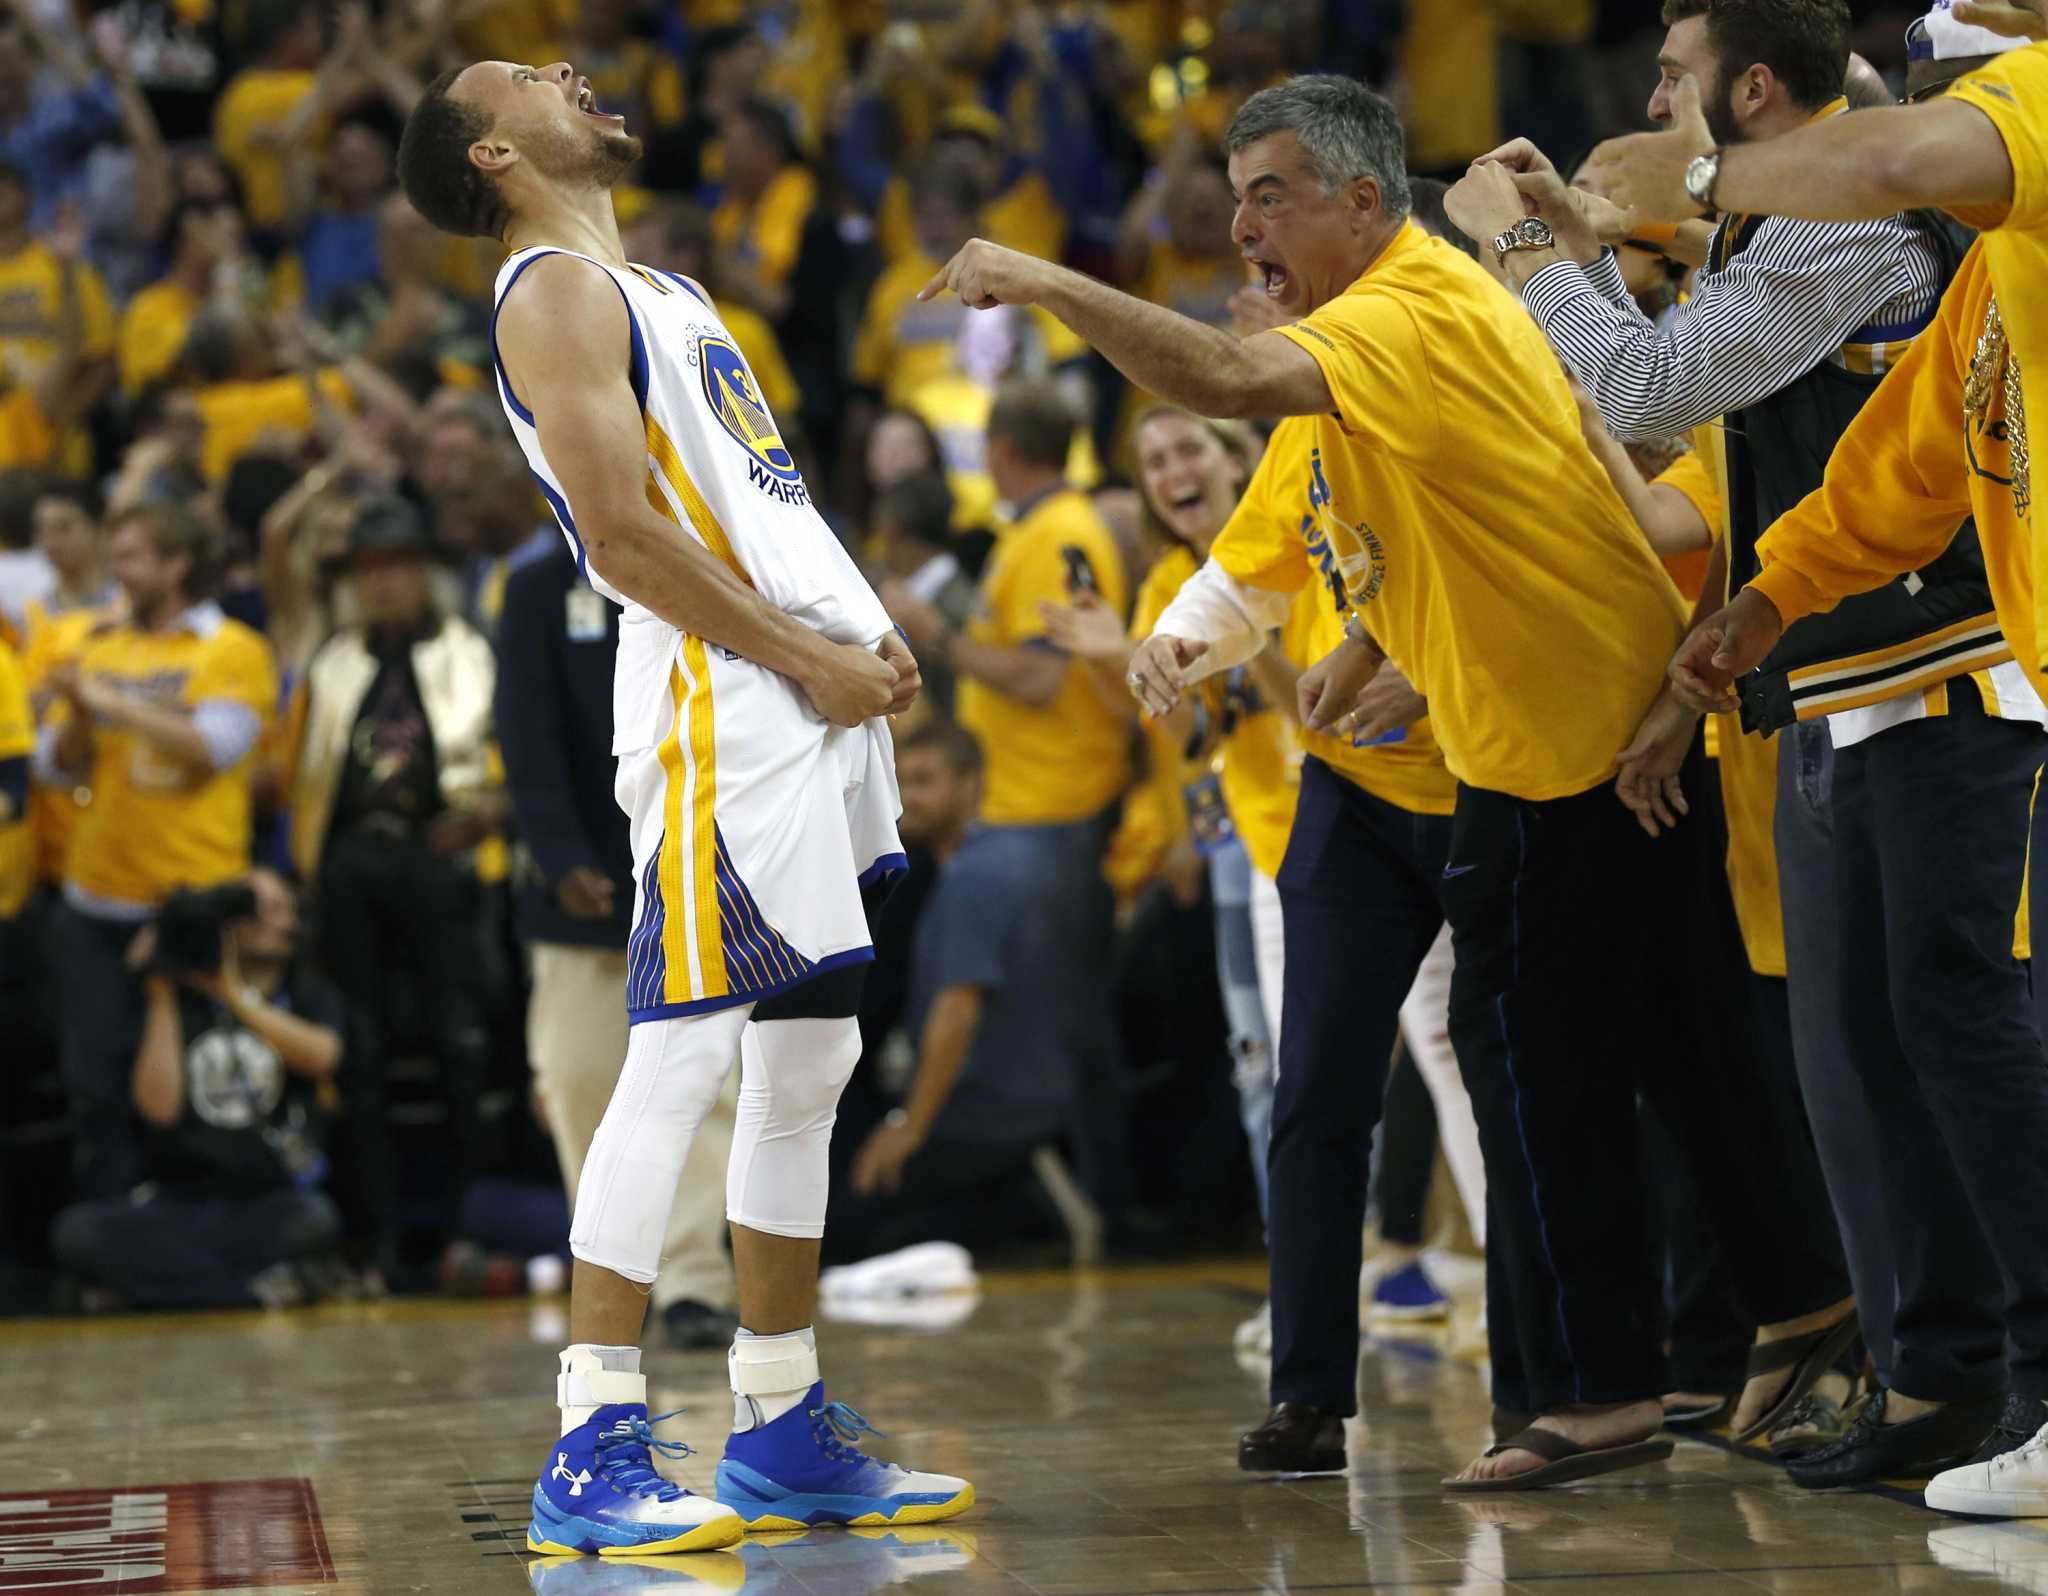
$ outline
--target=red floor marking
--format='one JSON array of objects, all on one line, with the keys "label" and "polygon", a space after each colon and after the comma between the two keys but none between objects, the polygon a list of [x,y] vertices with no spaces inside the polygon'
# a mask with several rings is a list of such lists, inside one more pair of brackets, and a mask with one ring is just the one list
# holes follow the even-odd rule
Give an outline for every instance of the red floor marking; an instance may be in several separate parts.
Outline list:
[{"label": "red floor marking", "polygon": [[282,1479],[0,1494],[0,1591],[92,1589],[120,1596],[333,1582],[336,1576],[311,1484],[306,1479]]}]

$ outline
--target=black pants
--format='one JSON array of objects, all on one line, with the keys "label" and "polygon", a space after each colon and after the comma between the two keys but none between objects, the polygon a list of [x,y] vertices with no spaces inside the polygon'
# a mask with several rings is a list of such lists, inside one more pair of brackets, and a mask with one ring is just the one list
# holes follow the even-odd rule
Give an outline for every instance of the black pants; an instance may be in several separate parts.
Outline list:
[{"label": "black pants", "polygon": [[[1818,1168],[1789,1083],[1766,1063],[1749,994],[1699,981],[1703,959],[1727,970],[1734,918],[1714,828],[1692,824],[1650,840],[1604,785],[1581,795],[1541,802],[1462,787],[1443,895],[1455,942],[1450,1028],[1474,1110],[1489,1177],[1489,1310],[1496,1402],[1520,1410],[1647,1398],[1667,1389],[1660,1308],[1646,1230],[1638,1093],[1680,1151],[1752,1320],[1771,1323],[1818,1309],[1846,1294],[1846,1276]],[[1695,795],[1711,780],[1697,751],[1684,778]]]},{"label": "black pants", "polygon": [[[1746,1383],[1746,1368],[1758,1321],[1745,1309],[1735,1274],[1693,1174],[1692,1160],[1655,1112],[1645,1115],[1646,1148],[1663,1236],[1664,1300],[1672,1386],[1675,1391],[1737,1394]],[[1746,988],[1761,1014],[1762,1061],[1776,1079],[1781,1100],[1797,1092],[1784,978],[1760,976],[1744,967],[1733,985]],[[1817,1223],[1823,1233],[1833,1229],[1832,1210],[1810,1211],[1797,1215],[1787,1212],[1787,1224]]]},{"label": "black pants", "polygon": [[58,1023],[63,1077],[73,1123],[77,1195],[84,1200],[117,1198],[126,1194],[141,1178],[139,1127],[132,1108],[131,1083],[143,1022],[142,982],[126,965],[126,952],[142,925],[83,913],[60,901],[51,906],[49,924],[61,1006]]},{"label": "black pants", "polygon": [[1298,806],[1285,860],[1278,876],[1286,950],[1280,1050],[1269,1162],[1269,1219],[1274,1347],[1271,1400],[1302,1402],[1347,1415],[1357,1411],[1358,1288],[1372,1130],[1379,1114],[1402,1002],[1442,924],[1438,893],[1452,821],[1408,813],[1361,790],[1312,757],[1304,760]]},{"label": "black pants", "polygon": [[[1840,869],[1838,930],[1855,997],[1842,1006],[1847,1051],[1871,1110],[1883,1178],[1872,1188],[1834,1192],[1848,1223],[1883,1225],[1891,1238],[1898,1289],[1891,1380],[1905,1394],[1929,1400],[1970,1400],[2011,1388],[2048,1399],[2048,1064],[2035,1022],[2028,973],[2010,952],[2033,785],[2048,745],[2038,727],[1986,717],[1966,681],[1953,688],[1951,713],[1897,727],[1835,754],[1833,808]],[[1960,1193],[1976,1223],[1929,1224],[1945,1193]]]},{"label": "black pants", "polygon": [[336,1207],[324,1194],[288,1188],[245,1199],[204,1199],[159,1196],[143,1203],[115,1200],[78,1203],[59,1214],[52,1229],[51,1248],[61,1263],[95,1283],[119,1293],[131,1306],[155,1308],[230,1307],[254,1302],[249,1283],[271,1265],[332,1252],[342,1231]]},{"label": "black pants", "polygon": [[479,1171],[481,1128],[479,1109],[488,1077],[489,1029],[484,1011],[476,884],[456,862],[434,854],[418,841],[360,832],[332,840],[323,857],[317,897],[319,942],[325,965],[362,1027],[361,1046],[351,1046],[342,1077],[345,1182],[352,1232],[363,1239],[374,1263],[387,1269],[393,1264],[398,1230],[398,1171],[389,1114],[388,1073],[393,1045],[399,1041],[395,998],[399,972],[418,1000],[418,1025],[438,1067],[446,1110],[450,1216],[459,1205],[462,1190]]},{"label": "black pants", "polygon": [[1422,1246],[1427,1201],[1436,1163],[1439,1129],[1434,1103],[1403,1042],[1398,1041],[1386,1085],[1372,1190],[1381,1236],[1391,1244],[1412,1247]]}]

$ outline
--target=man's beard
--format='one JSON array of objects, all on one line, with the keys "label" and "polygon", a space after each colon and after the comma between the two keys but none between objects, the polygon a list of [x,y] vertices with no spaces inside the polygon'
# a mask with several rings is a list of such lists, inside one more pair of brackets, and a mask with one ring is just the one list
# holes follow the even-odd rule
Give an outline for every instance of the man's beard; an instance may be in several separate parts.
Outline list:
[{"label": "man's beard", "polygon": [[567,135],[559,141],[550,141],[543,153],[543,165],[549,177],[568,186],[610,190],[643,154],[642,140],[621,130],[592,127],[585,136]]},{"label": "man's beard", "polygon": [[1724,74],[1717,70],[1711,90],[1702,94],[1703,114],[1716,145],[1722,148],[1730,147],[1747,141],[1747,135],[1735,117],[1729,103],[1729,93]]}]

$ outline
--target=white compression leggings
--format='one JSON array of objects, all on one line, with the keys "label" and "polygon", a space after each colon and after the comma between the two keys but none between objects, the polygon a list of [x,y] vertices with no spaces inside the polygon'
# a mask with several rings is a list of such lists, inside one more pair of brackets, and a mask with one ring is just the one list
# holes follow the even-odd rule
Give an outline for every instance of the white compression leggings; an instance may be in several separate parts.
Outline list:
[{"label": "white compression leggings", "polygon": [[632,1028],[622,1073],[586,1158],[576,1197],[570,1245],[574,1257],[643,1284],[656,1279],[672,1200],[693,1135],[714,1104],[737,1056],[742,1072],[727,1184],[727,1218],[752,1230],[797,1238],[821,1237],[827,1208],[829,1147],[838,1101],[861,1052],[855,1019],[796,1019],[749,1023],[750,1005],[698,1016],[641,1022]]}]

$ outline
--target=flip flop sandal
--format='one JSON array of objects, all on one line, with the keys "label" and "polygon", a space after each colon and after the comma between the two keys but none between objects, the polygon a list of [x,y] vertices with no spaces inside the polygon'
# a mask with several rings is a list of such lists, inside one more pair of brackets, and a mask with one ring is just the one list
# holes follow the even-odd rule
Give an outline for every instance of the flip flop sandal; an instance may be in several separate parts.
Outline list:
[{"label": "flip flop sandal", "polygon": [[1539,1415],[1535,1413],[1508,1409],[1497,1405],[1492,1408],[1491,1434],[1497,1444],[1528,1428]]},{"label": "flip flop sandal", "polygon": [[1805,1458],[1840,1439],[1848,1429],[1842,1406],[1816,1391],[1802,1399],[1768,1435],[1767,1444],[1774,1458],[1788,1462]]},{"label": "flip flop sandal", "polygon": [[1684,1430],[1709,1428],[1727,1416],[1733,1406],[1729,1398],[1721,1397],[1703,1405],[1666,1407],[1664,1411],[1664,1426],[1669,1429]]},{"label": "flip flop sandal", "polygon": [[1674,1451],[1674,1443],[1662,1438],[1606,1448],[1584,1448],[1557,1433],[1531,1427],[1490,1448],[1484,1456],[1494,1457],[1514,1448],[1527,1451],[1547,1460],[1541,1467],[1510,1476],[1468,1481],[1454,1478],[1442,1480],[1443,1489],[1456,1493],[1490,1493],[1541,1489],[1668,1459]]},{"label": "flip flop sandal", "polygon": [[1771,1408],[1749,1427],[1730,1438],[1737,1444],[1745,1444],[1763,1435],[1781,1422],[1860,1335],[1860,1321],[1854,1311],[1835,1324],[1806,1334],[1752,1349],[1746,1371],[1748,1378],[1789,1368],[1793,1372],[1787,1385]]}]

